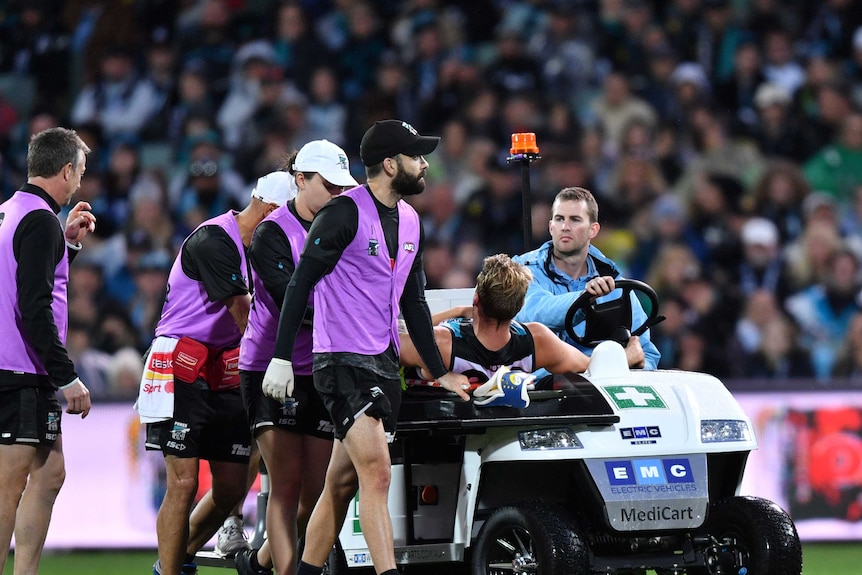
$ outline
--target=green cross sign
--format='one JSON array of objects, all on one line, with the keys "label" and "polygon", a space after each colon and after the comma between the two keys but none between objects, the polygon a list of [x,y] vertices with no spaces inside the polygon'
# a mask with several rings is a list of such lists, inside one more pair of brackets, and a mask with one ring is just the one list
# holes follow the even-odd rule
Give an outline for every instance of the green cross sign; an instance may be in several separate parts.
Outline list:
[{"label": "green cross sign", "polygon": [[650,386],[605,386],[604,389],[609,396],[619,409],[640,408],[652,408],[665,409],[667,406],[656,391]]}]

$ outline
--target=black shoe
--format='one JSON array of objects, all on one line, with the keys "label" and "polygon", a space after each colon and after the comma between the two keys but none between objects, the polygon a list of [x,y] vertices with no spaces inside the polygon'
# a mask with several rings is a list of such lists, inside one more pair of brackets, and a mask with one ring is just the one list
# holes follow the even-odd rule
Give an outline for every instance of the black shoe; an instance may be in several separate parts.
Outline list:
[{"label": "black shoe", "polygon": [[239,575],[273,575],[273,570],[258,565],[258,569],[252,566],[257,563],[256,557],[257,551],[253,549],[246,549],[244,550],[240,550],[234,557],[234,564]]}]

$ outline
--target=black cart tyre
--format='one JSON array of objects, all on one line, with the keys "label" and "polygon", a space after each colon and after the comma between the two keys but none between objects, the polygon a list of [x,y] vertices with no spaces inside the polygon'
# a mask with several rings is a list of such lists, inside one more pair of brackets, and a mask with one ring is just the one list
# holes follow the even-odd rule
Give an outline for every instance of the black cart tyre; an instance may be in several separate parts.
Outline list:
[{"label": "black cart tyre", "polygon": [[787,513],[773,502],[757,497],[732,497],[718,502],[712,507],[704,530],[719,543],[710,555],[713,565],[695,571],[690,569],[691,575],[704,575],[727,572],[738,573],[743,567],[748,575],[802,575],[802,548],[795,526]]},{"label": "black cart tyre", "polygon": [[531,503],[517,506],[500,508],[491,515],[480,530],[472,556],[472,575],[589,575],[588,551],[578,532],[575,521],[562,509],[547,505]]}]

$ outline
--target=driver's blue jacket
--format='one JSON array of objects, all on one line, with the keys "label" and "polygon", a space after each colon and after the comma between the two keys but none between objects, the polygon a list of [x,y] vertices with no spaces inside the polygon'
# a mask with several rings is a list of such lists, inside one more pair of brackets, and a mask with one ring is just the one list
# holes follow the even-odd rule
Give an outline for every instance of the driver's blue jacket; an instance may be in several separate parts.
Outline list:
[{"label": "driver's blue jacket", "polygon": [[[621,275],[615,263],[594,246],[590,245],[587,259],[588,273],[578,278],[572,278],[559,269],[555,264],[552,257],[552,242],[549,240],[539,248],[530,252],[513,257],[513,260],[527,267],[532,273],[533,279],[525,297],[525,303],[515,319],[521,322],[538,322],[544,324],[565,341],[573,345],[589,356],[593,349],[577,344],[566,334],[564,323],[567,312],[571,305],[584,291],[589,280],[595,277],[609,275],[617,279]],[[646,330],[639,338],[645,357],[644,369],[655,370],[659,362],[660,352],[650,340],[650,331]],[[632,326],[640,326],[646,321],[647,316],[637,297],[632,292]],[[622,290],[616,290],[597,301],[613,300],[620,297]],[[583,333],[583,326],[576,331],[579,335]]]}]

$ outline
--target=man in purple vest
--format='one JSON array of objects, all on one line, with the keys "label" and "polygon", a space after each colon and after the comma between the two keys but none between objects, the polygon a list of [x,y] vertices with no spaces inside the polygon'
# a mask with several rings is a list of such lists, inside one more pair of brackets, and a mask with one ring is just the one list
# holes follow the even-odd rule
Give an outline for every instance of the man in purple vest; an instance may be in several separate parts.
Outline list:
[{"label": "man in purple vest", "polygon": [[56,216],[77,191],[86,168],[86,155],[91,150],[74,131],[63,128],[50,128],[33,136],[27,149],[28,181],[8,200],[0,205],[0,347],[0,515],[0,573],[4,570],[13,530],[16,538],[15,575],[36,574],[54,503],[65,477],[61,432],[61,408],[55,392],[61,390],[67,402],[67,413],[86,417],[91,407],[89,392],[79,378],[64,346],[68,321],[67,290],[69,264],[82,247],[81,240],[96,227],[89,203],[79,201],[68,214],[65,230]]},{"label": "man in purple vest", "polygon": [[366,169],[367,184],[353,188],[332,199],[317,214],[308,233],[302,256],[285,294],[274,354],[261,383],[264,394],[282,401],[294,391],[294,374],[291,360],[297,331],[302,321],[309,295],[314,287],[313,356],[313,381],[335,425],[335,439],[324,487],[306,530],[306,544],[297,575],[319,575],[358,486],[360,493],[360,519],[377,574],[396,575],[392,526],[387,504],[391,472],[388,443],[394,435],[400,399],[398,314],[402,313],[414,341],[434,380],[466,400],[469,383],[464,375],[447,372],[435,344],[430,313],[424,298],[422,263],[422,227],[417,212],[402,198],[423,192],[428,163],[423,156],[435,150],[440,138],[419,135],[410,124],[395,119],[376,122],[363,136],[359,152]]},{"label": "man in purple vest", "polygon": [[[239,344],[248,320],[251,301],[246,253],[256,226],[269,214],[287,201],[289,189],[284,186],[259,186],[252,191],[249,204],[240,212],[231,211],[204,222],[185,240],[169,274],[166,299],[147,360],[144,377],[136,406],[143,422],[147,424],[147,449],[163,451],[167,473],[167,488],[157,519],[159,558],[153,569],[155,575],[177,575],[197,572],[193,556],[215,533],[246,494],[251,439],[239,387]],[[212,474],[212,490],[194,507],[197,490],[200,458],[208,460]],[[164,372],[165,365],[171,365],[170,373]]]}]

